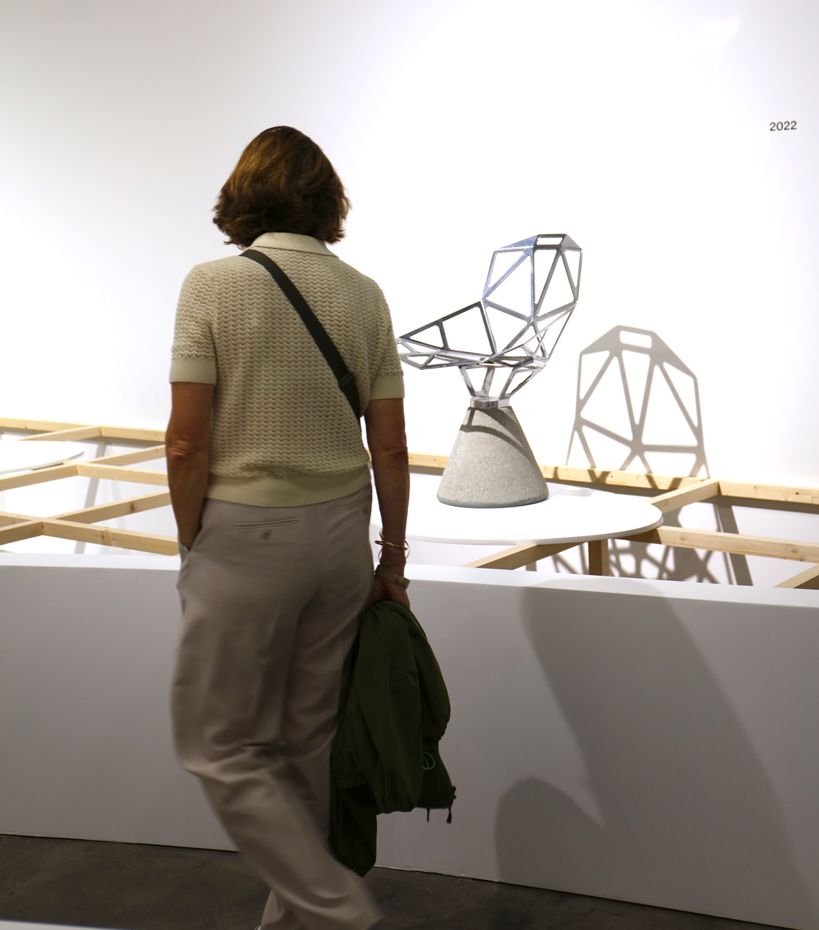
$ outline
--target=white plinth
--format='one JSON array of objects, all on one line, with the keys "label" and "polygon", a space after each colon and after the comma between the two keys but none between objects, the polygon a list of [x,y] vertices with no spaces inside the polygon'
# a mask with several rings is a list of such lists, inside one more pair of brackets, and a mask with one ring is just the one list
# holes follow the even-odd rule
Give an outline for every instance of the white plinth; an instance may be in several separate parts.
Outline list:
[{"label": "white plinth", "polygon": [[31,470],[60,464],[80,457],[87,451],[87,447],[75,442],[47,441],[16,441],[0,442],[0,475]]},{"label": "white plinth", "polygon": [[[490,545],[497,544],[513,545],[526,543],[545,544],[596,540],[640,533],[655,528],[662,523],[662,512],[645,500],[608,492],[569,488],[559,484],[549,484],[550,499],[534,504],[504,508],[467,508],[443,504],[436,498],[439,476],[413,475],[406,538],[427,541]],[[375,508],[373,522],[380,527],[379,516]]]},{"label": "white plinth", "polygon": [[[800,930],[819,930],[819,704],[817,592],[570,575],[549,578],[523,571],[489,571],[413,564],[410,598],[443,670],[453,714],[440,750],[458,793],[451,825],[442,811],[382,815],[378,825],[378,865],[599,896]],[[0,554],[0,833],[221,849],[232,849],[195,778],[180,768],[175,754],[168,706],[179,620],[176,557],[45,555]]]}]

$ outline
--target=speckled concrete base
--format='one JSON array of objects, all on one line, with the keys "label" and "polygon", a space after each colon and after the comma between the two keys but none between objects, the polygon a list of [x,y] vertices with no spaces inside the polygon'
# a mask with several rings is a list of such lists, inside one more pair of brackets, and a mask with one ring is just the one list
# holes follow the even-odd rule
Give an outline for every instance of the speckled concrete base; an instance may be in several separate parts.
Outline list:
[{"label": "speckled concrete base", "polygon": [[512,407],[484,409],[469,408],[451,453],[436,496],[443,503],[466,507],[508,507],[538,502],[548,498],[547,486]]}]

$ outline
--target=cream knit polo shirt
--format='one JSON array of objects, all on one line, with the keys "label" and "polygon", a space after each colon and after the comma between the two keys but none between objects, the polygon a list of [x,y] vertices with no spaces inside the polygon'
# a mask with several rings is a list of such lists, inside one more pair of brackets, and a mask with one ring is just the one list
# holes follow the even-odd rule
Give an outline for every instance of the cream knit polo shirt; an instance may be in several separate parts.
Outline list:
[{"label": "cream knit polo shirt", "polygon": [[[177,311],[170,380],[215,384],[207,497],[261,506],[295,506],[335,499],[360,489],[369,482],[368,458],[356,417],[324,358],[297,313],[264,267],[238,255],[195,266],[183,283]],[[403,378],[388,307],[378,284],[339,259],[324,244],[311,237],[285,233],[265,233],[251,246],[270,256],[293,281],[355,375],[362,411],[372,399],[404,397]]]}]

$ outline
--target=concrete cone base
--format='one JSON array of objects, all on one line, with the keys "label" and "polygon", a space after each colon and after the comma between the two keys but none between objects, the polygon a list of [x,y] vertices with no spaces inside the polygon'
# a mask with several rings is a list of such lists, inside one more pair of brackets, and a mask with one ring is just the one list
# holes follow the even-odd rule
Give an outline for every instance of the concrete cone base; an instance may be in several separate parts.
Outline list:
[{"label": "concrete cone base", "polygon": [[460,429],[439,486],[437,497],[443,503],[465,507],[505,507],[523,505],[545,500],[548,496],[547,485],[512,407],[483,409],[469,408]]}]

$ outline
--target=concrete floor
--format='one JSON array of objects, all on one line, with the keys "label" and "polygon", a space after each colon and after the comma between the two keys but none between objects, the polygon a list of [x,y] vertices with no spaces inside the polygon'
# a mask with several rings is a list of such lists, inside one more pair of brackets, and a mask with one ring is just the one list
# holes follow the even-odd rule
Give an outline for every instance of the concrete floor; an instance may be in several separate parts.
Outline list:
[{"label": "concrete floor", "polygon": [[[31,837],[0,836],[0,919],[134,930],[252,930],[257,924],[268,892],[236,852]],[[434,929],[439,930],[575,930],[748,930],[759,925],[556,892],[424,873],[374,869],[365,879],[387,916],[382,930]]]}]

